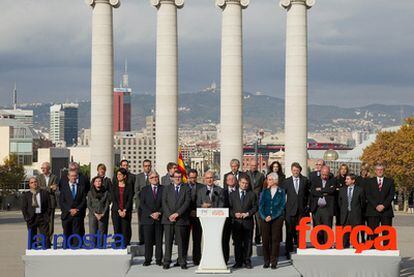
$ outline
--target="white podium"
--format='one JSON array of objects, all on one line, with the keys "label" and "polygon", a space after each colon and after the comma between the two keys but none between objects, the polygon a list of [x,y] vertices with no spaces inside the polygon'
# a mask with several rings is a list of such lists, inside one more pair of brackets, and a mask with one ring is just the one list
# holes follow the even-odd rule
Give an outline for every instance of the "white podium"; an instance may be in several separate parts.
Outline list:
[{"label": "white podium", "polygon": [[230,270],[225,263],[222,250],[222,233],[225,221],[229,214],[228,208],[197,208],[197,215],[200,219],[203,232],[203,242],[202,257],[198,269],[195,273],[230,273]]}]

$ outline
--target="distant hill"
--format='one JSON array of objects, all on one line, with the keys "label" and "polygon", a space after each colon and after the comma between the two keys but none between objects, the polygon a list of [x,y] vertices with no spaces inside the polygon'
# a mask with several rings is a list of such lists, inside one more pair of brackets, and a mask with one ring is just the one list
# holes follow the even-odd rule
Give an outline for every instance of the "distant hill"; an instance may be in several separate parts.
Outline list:
[{"label": "distant hill", "polygon": [[[342,127],[353,129],[364,129],[376,127],[386,127],[400,124],[401,120],[401,115],[405,117],[414,115],[414,106],[404,105],[405,106],[376,104],[362,107],[352,108],[342,108],[334,106],[324,105],[309,105],[308,110],[309,118],[308,123],[310,131],[333,129],[339,125]],[[256,129],[261,128],[273,130],[282,130],[284,127],[284,100],[282,99],[265,95],[256,95],[249,93],[245,93],[244,98],[244,124],[247,129]],[[180,115],[180,124],[190,125],[191,126],[203,123],[211,122],[218,123],[220,116],[220,96],[219,92],[196,92],[198,93],[181,94],[179,99]],[[145,123],[145,116],[150,115],[154,109],[155,99],[155,95],[132,95],[132,125],[133,129],[141,129]],[[35,126],[48,129],[49,125],[49,108],[51,104],[33,105]],[[90,101],[80,102],[79,121],[79,128],[90,128]]]}]

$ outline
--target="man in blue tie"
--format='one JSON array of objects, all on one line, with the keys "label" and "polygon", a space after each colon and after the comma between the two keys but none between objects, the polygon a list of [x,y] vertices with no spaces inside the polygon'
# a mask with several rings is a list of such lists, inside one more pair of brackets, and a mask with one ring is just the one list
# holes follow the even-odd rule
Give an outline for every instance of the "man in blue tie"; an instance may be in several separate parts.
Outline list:
[{"label": "man in blue tie", "polygon": [[66,245],[62,246],[65,248],[71,245],[76,247],[80,247],[82,242],[79,241],[79,237],[76,236],[74,239],[68,240],[71,235],[76,234],[82,237],[84,234],[83,228],[84,222],[84,218],[86,206],[86,196],[85,187],[81,186],[77,183],[78,175],[77,170],[69,170],[67,180],[65,180],[61,187],[61,191],[59,199],[59,203],[62,211],[61,216],[63,230],[65,236],[67,240]]},{"label": "man in blue tie", "polygon": [[187,253],[188,246],[187,246],[189,231],[188,227],[190,223],[190,214],[191,192],[189,187],[181,182],[182,175],[178,170],[172,175],[173,184],[165,186],[162,197],[162,209],[163,213],[162,218],[162,222],[165,232],[165,252],[163,269],[170,269],[173,241],[174,243],[174,236],[178,247],[178,262],[182,269],[187,269]]}]

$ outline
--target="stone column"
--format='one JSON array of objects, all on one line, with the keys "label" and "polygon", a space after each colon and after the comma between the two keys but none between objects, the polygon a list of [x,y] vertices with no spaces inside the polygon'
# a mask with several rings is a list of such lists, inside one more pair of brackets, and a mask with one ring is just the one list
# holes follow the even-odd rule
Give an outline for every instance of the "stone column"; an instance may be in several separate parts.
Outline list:
[{"label": "stone column", "polygon": [[184,4],[184,0],[151,0],[151,4],[157,8],[157,37],[156,60],[156,117],[155,121],[156,125],[156,169],[162,174],[166,169],[167,162],[177,162],[178,152],[178,54],[177,31],[177,8],[182,8]]},{"label": "stone column", "polygon": [[242,9],[248,8],[249,0],[217,0],[216,5],[222,9],[222,37],[221,60],[221,68],[220,121],[220,143],[221,147],[220,154],[220,172],[222,183],[224,182],[223,177],[226,172],[230,171],[230,161],[236,157],[242,164],[243,150],[243,57],[242,16]]},{"label": "stone column", "polygon": [[303,168],[302,174],[307,176],[307,93],[307,50],[308,46],[307,37],[307,10],[315,4],[315,0],[282,0],[279,5],[287,10],[286,52],[286,64],[285,97],[285,171],[287,176],[291,175],[290,168],[291,162],[299,162]]},{"label": "stone column", "polygon": [[117,8],[121,5],[119,0],[86,0],[85,2],[93,8],[92,25],[92,55],[91,78],[91,140],[90,144],[91,150],[91,175],[94,176],[98,164],[102,163],[106,164],[108,177],[112,177],[114,165],[113,132],[113,83],[114,75],[113,71],[114,67],[113,42],[113,8]]}]

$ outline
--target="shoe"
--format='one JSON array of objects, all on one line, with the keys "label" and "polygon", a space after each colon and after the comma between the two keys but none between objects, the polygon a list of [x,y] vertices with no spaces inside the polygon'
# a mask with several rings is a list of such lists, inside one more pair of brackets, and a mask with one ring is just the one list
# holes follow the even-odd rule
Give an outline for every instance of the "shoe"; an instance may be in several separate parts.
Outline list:
[{"label": "shoe", "polygon": [[287,260],[291,260],[291,256],[290,252],[287,252],[286,255]]},{"label": "shoe", "polygon": [[143,264],[143,266],[150,266],[151,264],[151,262],[147,261],[146,260]]},{"label": "shoe", "polygon": [[172,266],[175,267],[179,267],[181,265],[177,262]]},{"label": "shoe", "polygon": [[162,262],[161,261],[157,261],[156,264],[156,265],[161,266],[162,266]]},{"label": "shoe", "polygon": [[188,269],[187,265],[183,264],[185,265],[181,265],[181,269],[185,269],[184,270]]},{"label": "shoe", "polygon": [[269,263],[265,263],[263,266],[263,268],[269,268],[270,264],[269,266]]},{"label": "shoe", "polygon": [[252,269],[253,268],[251,264],[252,263],[247,263],[245,266],[245,268],[250,269]]},{"label": "shoe", "polygon": [[201,263],[199,262],[193,262],[194,265],[197,266]]},{"label": "shoe", "polygon": [[164,264],[163,267],[163,269],[168,270],[166,269],[170,269],[170,265],[166,264]]},{"label": "shoe", "polygon": [[242,268],[242,264],[238,263],[234,264],[232,267],[233,269]]},{"label": "shoe", "polygon": [[272,264],[271,267],[271,269],[276,269],[277,268],[277,264]]},{"label": "shoe", "polygon": [[258,245],[262,244],[261,243],[261,241],[259,240],[255,240],[255,244]]},{"label": "shoe", "polygon": [[138,245],[142,246],[143,244],[144,246],[144,242],[139,242]]}]

